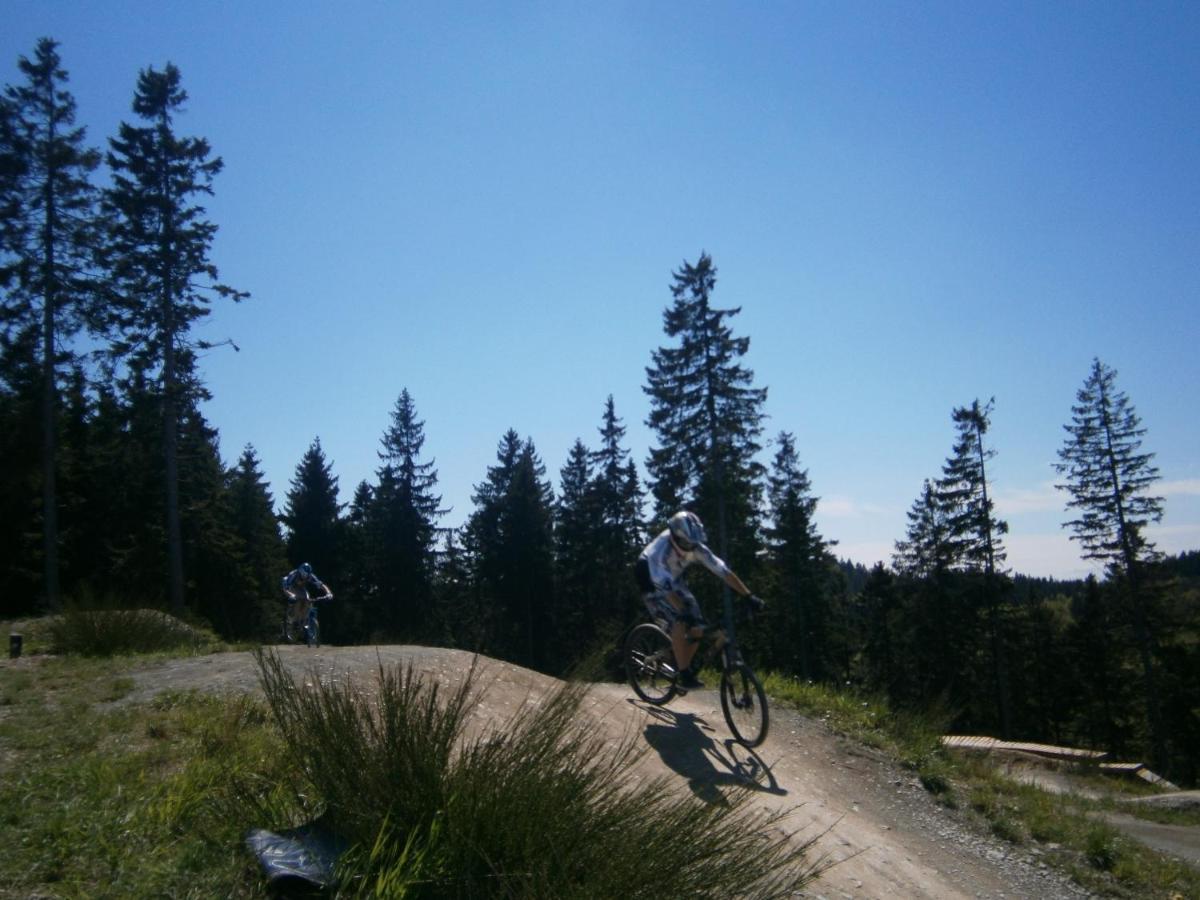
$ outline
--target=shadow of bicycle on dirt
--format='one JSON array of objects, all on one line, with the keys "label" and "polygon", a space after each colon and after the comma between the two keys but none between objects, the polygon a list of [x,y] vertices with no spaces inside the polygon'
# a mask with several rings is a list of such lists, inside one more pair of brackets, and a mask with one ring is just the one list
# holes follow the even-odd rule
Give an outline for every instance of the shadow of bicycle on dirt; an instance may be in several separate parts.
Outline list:
[{"label": "shadow of bicycle on dirt", "polygon": [[712,735],[716,732],[702,717],[691,713],[677,712],[630,699],[630,703],[646,712],[656,720],[646,725],[643,734],[646,741],[658,754],[665,765],[688,780],[689,787],[698,798],[708,803],[723,804],[728,802],[721,789],[727,787],[755,790],[778,795],[787,795],[763,759],[752,750],[730,738],[719,743]]}]

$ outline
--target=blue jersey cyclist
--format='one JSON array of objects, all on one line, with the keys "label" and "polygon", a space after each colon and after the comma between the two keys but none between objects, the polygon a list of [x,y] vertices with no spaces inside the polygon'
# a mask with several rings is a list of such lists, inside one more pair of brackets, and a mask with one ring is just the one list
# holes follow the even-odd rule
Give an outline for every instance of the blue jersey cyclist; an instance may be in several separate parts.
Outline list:
[{"label": "blue jersey cyclist", "polygon": [[740,594],[747,597],[757,607],[763,605],[731,569],[706,546],[706,533],[698,516],[691,512],[679,511],[670,518],[668,527],[643,549],[635,565],[635,573],[647,608],[652,618],[663,622],[670,637],[677,665],[681,671],[680,686],[690,689],[704,687],[690,667],[706,623],[699,605],[684,581],[684,570],[698,562]]},{"label": "blue jersey cyclist", "polygon": [[[281,586],[287,600],[287,618],[298,625],[302,625],[307,614],[310,603],[316,600],[331,600],[333,595],[329,588],[317,577],[309,563],[305,562],[282,577]],[[313,592],[322,592],[314,597]]]}]

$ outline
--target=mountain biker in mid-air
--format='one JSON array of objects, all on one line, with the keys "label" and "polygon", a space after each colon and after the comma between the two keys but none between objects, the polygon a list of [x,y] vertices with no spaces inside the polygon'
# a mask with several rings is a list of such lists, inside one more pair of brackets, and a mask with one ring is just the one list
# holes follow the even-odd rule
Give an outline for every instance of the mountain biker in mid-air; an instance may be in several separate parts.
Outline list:
[{"label": "mountain biker in mid-air", "polygon": [[679,686],[685,689],[703,688],[691,665],[706,623],[696,598],[687,587],[683,577],[684,569],[698,562],[740,594],[746,597],[755,609],[762,608],[763,601],[755,597],[735,573],[706,546],[706,533],[698,516],[691,512],[679,511],[670,518],[668,526],[642,550],[635,566],[635,572],[645,605],[653,619],[663,621],[671,641],[677,667],[680,671]]},{"label": "mountain biker in mid-air", "polygon": [[[333,593],[315,574],[311,565],[305,562],[283,576],[281,583],[282,589],[287,599],[287,618],[298,627],[302,629],[311,602],[315,600],[333,600]],[[323,595],[311,596],[310,591],[321,591]]]}]

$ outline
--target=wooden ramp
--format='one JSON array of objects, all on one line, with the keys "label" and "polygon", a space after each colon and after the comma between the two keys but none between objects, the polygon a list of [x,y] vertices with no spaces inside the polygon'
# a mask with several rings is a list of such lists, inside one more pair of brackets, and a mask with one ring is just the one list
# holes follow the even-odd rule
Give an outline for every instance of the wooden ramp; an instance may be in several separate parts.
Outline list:
[{"label": "wooden ramp", "polygon": [[1153,772],[1141,763],[1128,763],[1108,762],[1108,754],[1104,752],[1035,743],[1006,741],[984,736],[947,735],[942,737],[942,744],[948,748],[984,752],[1016,752],[1033,754],[1044,758],[1075,763],[1097,763],[1101,772],[1116,776],[1136,777],[1169,791],[1180,790],[1175,785]]},{"label": "wooden ramp", "polygon": [[1003,741],[995,738],[978,736],[947,735],[942,738],[943,745],[953,749],[975,750],[983,752],[1002,751],[1030,753],[1048,758],[1076,762],[1098,762],[1107,758],[1107,754],[1100,751],[1095,751],[1036,743]]}]

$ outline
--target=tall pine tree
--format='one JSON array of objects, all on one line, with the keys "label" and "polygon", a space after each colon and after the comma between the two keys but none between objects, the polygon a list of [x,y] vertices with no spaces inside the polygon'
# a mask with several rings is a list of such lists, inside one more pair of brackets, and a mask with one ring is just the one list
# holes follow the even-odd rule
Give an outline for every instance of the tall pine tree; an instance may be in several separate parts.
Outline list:
[{"label": "tall pine tree", "polygon": [[599,430],[600,446],[590,457],[593,475],[589,490],[598,520],[594,549],[595,576],[593,582],[598,592],[598,604],[594,611],[593,626],[598,628],[609,622],[609,630],[626,625],[641,606],[636,585],[630,574],[632,562],[644,543],[645,529],[642,520],[643,497],[637,469],[629,451],[623,443],[627,430],[616,414],[612,395],[607,398]]},{"label": "tall pine tree", "polygon": [[6,172],[4,214],[0,221],[0,285],[6,288],[2,311],[4,329],[24,328],[39,333],[41,373],[43,603],[52,610],[60,607],[60,592],[57,470],[58,454],[57,428],[60,364],[69,357],[69,340],[89,318],[94,321],[95,281],[92,267],[98,232],[97,191],[90,179],[100,160],[99,152],[86,146],[86,129],[75,126],[76,101],[66,87],[68,75],[62,66],[55,41],[43,37],[38,43],[32,60],[22,56],[18,64],[26,82],[5,88],[7,120],[0,128],[0,168]]},{"label": "tall pine tree", "polygon": [[828,584],[831,561],[827,543],[818,532],[814,518],[818,500],[812,494],[808,473],[800,467],[793,434],[780,432],[767,486],[770,523],[765,530],[772,581],[773,601],[767,611],[765,639],[772,664],[806,679],[825,679],[834,674],[832,663],[825,652],[834,645],[830,633],[833,621]]},{"label": "tall pine tree", "polygon": [[553,493],[531,439],[522,441],[511,428],[501,439],[497,453],[498,464],[489,468],[486,481],[477,486],[473,497],[476,507],[464,531],[464,545],[469,555],[472,581],[479,605],[491,610],[489,646],[498,654],[526,666],[546,669],[552,655],[550,645],[549,610],[553,609]]},{"label": "tall pine tree", "polygon": [[289,564],[295,566],[306,561],[313,566],[317,574],[336,592],[342,570],[341,540],[342,536],[341,506],[338,501],[338,480],[324,454],[319,438],[315,438],[298,465],[287,496],[285,510],[282,518],[287,530],[286,544]]},{"label": "tall pine tree", "polygon": [[893,563],[898,572],[913,578],[938,577],[949,570],[954,560],[953,547],[950,540],[946,511],[931,480],[925,479],[921,492],[907,514],[908,522],[905,540],[896,542]]},{"label": "tall pine tree", "polygon": [[751,570],[756,559],[763,466],[756,461],[767,389],[753,387],[753,372],[741,363],[749,347],[749,337],[735,337],[728,322],[741,308],[720,309],[711,305],[717,270],[705,252],[694,265],[686,262],[673,274],[672,303],[664,312],[664,331],[676,344],[654,349],[644,388],[652,404],[647,423],[657,434],[657,445],[651,448],[647,464],[658,519],[664,520],[677,509],[688,506],[705,520],[719,554],[744,573]]},{"label": "tall pine tree", "polygon": [[412,396],[403,389],[391,414],[391,422],[381,441],[379,483],[373,494],[368,517],[368,552],[371,557],[369,567],[379,591],[381,623],[394,634],[412,639],[424,635],[431,607],[438,533],[437,520],[447,512],[441,508],[441,497],[436,494],[437,474],[433,461],[424,461],[421,456],[425,440],[424,423],[418,419]]},{"label": "tall pine tree", "polygon": [[1008,524],[994,515],[994,502],[990,496],[986,465],[996,454],[985,442],[984,437],[988,431],[994,399],[982,406],[977,399],[968,407],[958,407],[951,411],[958,435],[951,454],[944,465],[942,477],[937,482],[938,501],[945,513],[948,543],[954,564],[961,569],[981,576],[979,592],[987,612],[993,693],[1002,737],[1009,738],[1012,730],[1012,716],[1010,703],[1001,594],[1005,586],[998,577],[997,567],[1006,557],[1000,537],[1008,531]]},{"label": "tall pine tree", "polygon": [[225,606],[230,632],[239,636],[250,636],[262,633],[268,622],[275,623],[279,609],[277,601],[280,574],[286,570],[286,552],[275,513],[273,497],[261,471],[258,456],[253,446],[247,444],[235,466],[225,477],[233,533],[237,539],[238,579],[229,589],[234,595]]},{"label": "tall pine tree", "polygon": [[125,336],[115,347],[154,371],[161,386],[165,508],[168,555],[168,593],[171,610],[181,612],[184,605],[184,575],[179,500],[179,431],[181,414],[191,399],[204,394],[196,372],[196,350],[206,345],[191,338],[192,327],[210,313],[213,295],[239,300],[245,295],[219,283],[209,252],[218,226],[207,220],[197,198],[212,194],[212,182],[223,166],[203,138],[177,136],[174,120],[187,100],[178,68],[168,63],[162,73],[152,68],[140,72],[132,110],[145,122],[140,127],[123,122],[107,156],[113,186],[105,192],[105,206],[112,220],[107,252],[115,293],[115,323]]},{"label": "tall pine tree", "polygon": [[958,434],[952,453],[945,463],[942,476],[937,483],[938,499],[946,515],[947,539],[951,544],[950,555],[956,565],[969,571],[977,571],[993,576],[1006,556],[1001,539],[1008,529],[1007,523],[994,516],[994,502],[990,496],[986,465],[995,455],[995,450],[985,443],[984,438],[989,428],[994,399],[982,406],[976,399],[971,406],[954,408],[952,415]]},{"label": "tall pine tree", "polygon": [[559,492],[555,508],[556,594],[558,602],[550,612],[552,625],[557,638],[556,647],[560,653],[553,666],[557,671],[569,662],[563,655],[590,640],[595,631],[598,612],[603,596],[596,580],[600,570],[596,556],[599,541],[600,517],[596,494],[593,490],[591,455],[581,439],[576,439],[569,452],[568,460],[560,471]]},{"label": "tall pine tree", "polygon": [[1078,515],[1064,524],[1082,547],[1084,557],[1105,563],[1110,573],[1127,586],[1132,617],[1142,665],[1147,720],[1154,763],[1161,768],[1167,765],[1166,737],[1162,727],[1156,658],[1157,644],[1155,617],[1149,608],[1153,601],[1146,580],[1146,565],[1157,558],[1157,551],[1144,534],[1148,524],[1162,520],[1163,499],[1149,492],[1160,476],[1151,453],[1142,452],[1142,439],[1146,432],[1128,396],[1116,386],[1116,372],[1096,358],[1072,409],[1072,422],[1064,427],[1068,436],[1058,455],[1057,471],[1067,479],[1057,486],[1070,494],[1067,507]]}]

